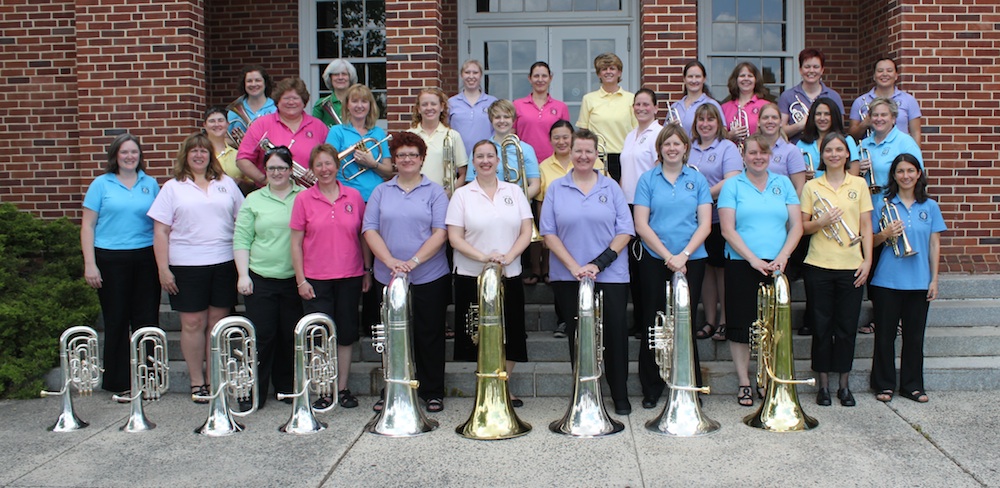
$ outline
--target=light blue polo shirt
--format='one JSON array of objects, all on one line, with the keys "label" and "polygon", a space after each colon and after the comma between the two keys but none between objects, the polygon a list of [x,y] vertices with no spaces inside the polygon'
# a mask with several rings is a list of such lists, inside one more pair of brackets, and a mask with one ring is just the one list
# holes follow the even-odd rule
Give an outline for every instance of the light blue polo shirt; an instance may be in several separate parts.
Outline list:
[{"label": "light blue polo shirt", "polygon": [[[749,180],[745,172],[726,181],[723,185],[718,202],[718,208],[735,208],[735,229],[749,249],[759,258],[765,260],[773,260],[784,246],[787,235],[786,227],[789,215],[787,205],[799,205],[799,199],[791,182],[786,176],[773,174],[770,170],[765,190],[761,191]],[[734,260],[745,260],[727,242],[725,250],[727,258]]]},{"label": "light blue polo shirt", "polygon": [[[540,178],[539,162],[533,147],[527,143],[521,140],[520,145],[524,162],[525,172],[527,178]],[[500,143],[490,137],[489,141],[495,146],[499,160],[497,166],[497,176],[502,181],[510,181],[504,177],[503,162]],[[512,145],[507,147],[507,164],[516,169],[518,166],[516,150]],[[469,159],[469,163],[466,175],[466,182],[472,181],[476,175],[476,171],[472,152],[470,150]]]},{"label": "light blue polo shirt", "polygon": [[[677,179],[675,184],[671,184],[663,175],[662,166],[658,164],[639,178],[634,205],[647,207],[650,211],[649,225],[672,255],[680,253],[690,241],[698,226],[697,211],[698,207],[703,204],[712,205],[712,199],[708,182],[701,173],[685,165]],[[703,243],[691,254],[690,259],[700,259],[708,256]],[[643,242],[643,246],[650,254],[658,259],[662,258]]]},{"label": "light blue polo shirt", "polygon": [[122,184],[114,173],[107,173],[96,178],[89,186],[82,206],[98,214],[95,230],[94,241],[95,248],[110,250],[128,250],[145,248],[153,245],[153,220],[146,215],[159,191],[159,187],[155,179],[138,170],[138,179],[131,189]]},{"label": "light blue polo shirt", "polygon": [[[944,232],[947,228],[936,200],[928,199],[922,203],[914,202],[910,208],[906,208],[896,195],[891,200],[895,205],[903,222],[908,241],[917,254],[909,257],[897,257],[887,242],[882,248],[881,254],[871,281],[871,285],[898,290],[927,290],[931,279],[929,256],[929,246],[931,234]],[[874,229],[879,229],[878,222],[885,204],[880,197],[876,202],[872,216]]]},{"label": "light blue polo shirt", "polygon": [[[267,98],[264,104],[259,111],[254,112],[250,106],[247,99],[243,97],[240,103],[243,109],[249,118],[251,123],[262,116],[277,112],[277,108],[275,103],[271,98]],[[246,133],[247,125],[237,112],[230,110],[227,114],[227,118],[229,125],[228,130],[231,132],[238,128]]]},{"label": "light blue polo shirt", "polygon": [[[897,105],[898,114],[896,118],[896,128],[902,132],[909,135],[909,121],[915,119],[920,118],[922,114],[917,101],[911,94],[894,87],[894,92],[891,98]],[[870,104],[877,97],[873,87],[870,91],[859,97],[853,102],[849,116],[850,120],[858,121],[862,121],[861,111],[865,104]]]},{"label": "light blue polo shirt", "polygon": [[[876,180],[878,185],[884,187],[888,186],[889,174],[892,162],[899,154],[908,153],[916,157],[922,169],[924,165],[920,148],[913,138],[894,127],[882,142],[876,144],[874,135],[866,138],[861,141],[860,147],[869,151]],[[878,195],[878,199],[883,198]]]},{"label": "light blue polo shirt", "polygon": [[[824,175],[824,171],[819,170],[821,158],[819,148],[821,141],[818,139],[810,144],[800,140],[796,143],[796,147],[803,153],[807,153],[811,155],[816,172],[814,179]],[[858,146],[853,137],[845,136],[847,143],[851,162],[860,161],[860,155]],[[803,165],[805,163],[803,157]]]},{"label": "light blue polo shirt", "polygon": [[[786,141],[779,137],[772,149],[772,157],[767,171],[780,175],[787,176],[805,171],[805,162],[802,156],[801,150],[794,144]],[[818,159],[816,164],[818,167]]]},{"label": "light blue polo shirt", "polygon": [[[721,118],[721,123],[728,129],[728,123],[722,115],[723,113],[721,106],[718,102],[703,92],[691,105],[689,108],[685,107],[685,101],[688,96],[686,95],[679,101],[674,103],[672,107],[677,110],[681,121],[681,125],[690,137],[693,133],[695,114],[696,110],[702,105],[707,103],[715,106]],[[666,119],[664,119],[663,126],[667,125]]]},{"label": "light blue polo shirt", "polygon": [[[565,176],[553,181],[547,190],[541,212],[539,229],[542,235],[555,234],[562,242],[568,251],[582,267],[606,250],[616,235],[635,235],[633,220],[623,192],[615,181],[602,175],[598,175],[598,181],[588,194],[584,194],[572,180],[574,169]],[[622,251],[611,265],[597,275],[595,282],[608,283],[629,283],[629,276],[627,252]],[[576,281],[575,277],[555,255],[550,254],[550,276],[553,281]]]},{"label": "light blue polo shirt", "polygon": [[[373,138],[380,141],[386,138],[386,132],[381,128],[375,125],[362,137],[350,122],[330,128],[326,141],[340,152],[356,144],[364,138]],[[343,184],[359,191],[363,200],[367,202],[374,188],[384,181],[380,175],[371,168],[351,180],[347,180],[344,169],[344,161],[341,161],[337,177]],[[382,157],[391,158],[388,142],[384,142],[380,144]],[[352,163],[347,169],[351,175],[364,167]],[[346,160],[352,160],[353,156],[349,156]]]}]

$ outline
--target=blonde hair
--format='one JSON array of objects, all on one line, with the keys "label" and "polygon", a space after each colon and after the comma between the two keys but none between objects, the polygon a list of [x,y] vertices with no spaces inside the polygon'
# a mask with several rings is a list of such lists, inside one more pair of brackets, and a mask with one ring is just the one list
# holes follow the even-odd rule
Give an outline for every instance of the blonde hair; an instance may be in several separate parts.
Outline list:
[{"label": "blonde hair", "polygon": [[179,181],[183,181],[189,178],[194,180],[194,174],[188,164],[188,156],[191,151],[196,148],[203,148],[208,151],[210,159],[205,175],[208,180],[220,179],[225,173],[220,163],[216,157],[213,145],[206,135],[199,132],[187,137],[184,141],[180,150],[177,155],[173,171],[175,179]]},{"label": "blonde hair", "polygon": [[350,100],[355,99],[367,99],[369,102],[369,110],[365,120],[365,128],[370,129],[374,127],[380,115],[379,108],[372,92],[368,87],[362,84],[354,84],[346,91],[345,98],[342,102],[345,117],[348,113]]},{"label": "blonde hair", "polygon": [[419,93],[411,110],[411,128],[415,128],[419,126],[422,121],[422,115],[420,109],[420,97],[426,94],[436,95],[439,100],[441,107],[439,115],[439,122],[447,128],[449,127],[447,121],[449,117],[448,108],[448,98],[445,92],[439,88],[435,87],[430,87],[422,89]]},{"label": "blonde hair", "polygon": [[[604,69],[612,66],[617,67],[618,71],[623,71],[623,62],[616,54],[608,52],[598,55],[594,60],[594,66],[596,74],[600,77],[600,72]],[[619,83],[621,80],[621,76],[619,76]]]}]

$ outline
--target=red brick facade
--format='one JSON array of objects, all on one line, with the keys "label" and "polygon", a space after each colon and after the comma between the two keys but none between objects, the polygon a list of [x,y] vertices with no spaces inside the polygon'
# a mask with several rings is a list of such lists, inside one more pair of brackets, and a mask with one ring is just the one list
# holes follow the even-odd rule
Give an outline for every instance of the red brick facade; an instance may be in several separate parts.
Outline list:
[{"label": "red brick facade", "polygon": [[[153,176],[166,177],[179,141],[200,126],[200,115],[207,103],[227,103],[238,93],[237,74],[244,64],[263,63],[276,80],[299,74],[298,1],[264,0],[249,3],[232,0],[152,0],[138,3],[125,0],[5,0],[0,8],[0,73],[5,81],[0,87],[0,125],[0,199],[47,217],[78,216],[85,186],[101,170],[106,144],[118,131],[127,130],[141,136]],[[923,112],[923,149],[934,197],[940,201],[950,228],[943,240],[943,271],[1000,272],[1000,169],[993,168],[1000,155],[1000,136],[995,129],[1000,111],[993,94],[1000,91],[1000,68],[994,63],[1000,52],[1000,5],[990,0],[957,2],[906,0],[883,2],[805,0],[806,44],[827,53],[826,82],[842,94],[847,104],[871,86],[871,65],[880,55],[896,57],[902,72],[901,87],[917,96]],[[410,108],[420,87],[440,86],[450,94],[458,90],[458,0],[388,0],[386,6],[389,125],[393,131],[408,126]],[[698,55],[696,0],[643,0],[638,12],[642,84],[664,94],[676,94],[681,83],[680,66]]]}]

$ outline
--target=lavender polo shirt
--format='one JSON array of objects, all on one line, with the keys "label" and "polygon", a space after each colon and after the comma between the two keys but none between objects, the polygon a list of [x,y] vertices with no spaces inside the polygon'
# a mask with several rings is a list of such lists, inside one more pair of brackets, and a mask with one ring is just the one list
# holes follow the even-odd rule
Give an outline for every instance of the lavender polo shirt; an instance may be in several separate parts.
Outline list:
[{"label": "lavender polo shirt", "polygon": [[[793,143],[788,142],[779,137],[772,149],[772,157],[768,169],[771,173],[787,176],[801,172],[806,170],[805,162],[800,149]],[[818,168],[818,162],[815,163]]]},{"label": "lavender polo shirt", "polygon": [[[894,92],[891,98],[896,104],[898,109],[898,114],[896,120],[896,128],[909,136],[909,121],[915,119],[920,118],[922,114],[917,101],[912,95],[895,87]],[[861,111],[866,103],[870,103],[877,97],[874,88],[856,99],[852,105],[850,115],[850,120],[858,121],[862,121]]]},{"label": "lavender polo shirt", "polygon": [[[688,165],[698,170],[705,178],[710,188],[725,179],[725,174],[730,172],[743,170],[743,160],[735,143],[726,139],[717,139],[710,144],[708,148],[702,149],[699,143],[692,141],[691,151],[687,161]],[[718,209],[713,204],[712,218],[714,223],[719,223]]]},{"label": "lavender polo shirt", "polygon": [[321,280],[339,279],[362,276],[364,272],[364,267],[360,236],[362,219],[365,212],[365,204],[358,191],[338,181],[340,194],[332,204],[322,193],[318,184],[298,194],[294,202],[289,225],[291,229],[305,232],[302,247],[304,273],[306,278]]},{"label": "lavender polo shirt", "polygon": [[[540,217],[540,233],[544,235],[555,234],[580,265],[585,265],[603,252],[617,235],[635,235],[634,224],[623,192],[614,180],[598,174],[598,181],[588,194],[584,194],[573,181],[573,169],[567,175],[554,181],[547,190]],[[621,252],[615,261],[603,271],[598,273],[595,281],[603,283],[626,283],[630,281],[627,252]],[[550,255],[550,276],[553,281],[578,281],[555,255]]]},{"label": "lavender polo shirt", "polygon": [[536,153],[537,160],[547,159],[553,152],[550,141],[549,132],[553,124],[559,120],[569,120],[569,113],[567,105],[563,102],[555,99],[548,95],[545,104],[540,108],[534,103],[530,94],[526,97],[514,100],[513,104],[515,108],[516,116],[514,127],[518,136],[533,147]]},{"label": "lavender polo shirt", "polygon": [[180,180],[170,179],[163,186],[147,213],[150,218],[170,227],[168,251],[169,255],[168,264],[174,266],[203,266],[224,263],[233,260],[233,240],[236,218],[245,198],[233,178],[223,175],[220,179],[210,180],[207,192],[203,190],[191,179]]},{"label": "lavender polo shirt", "polygon": [[[424,175],[419,185],[408,193],[401,188],[396,177],[376,187],[368,200],[365,211],[362,232],[374,230],[380,235],[395,258],[404,260],[413,257],[419,249],[431,236],[434,229],[446,229],[445,219],[448,206],[448,199],[442,187]],[[443,244],[432,257],[421,262],[409,275],[411,284],[424,284],[435,280],[449,273],[445,248]],[[391,277],[391,270],[380,260],[376,259],[374,265],[375,279],[386,285]]]},{"label": "lavender polo shirt", "polygon": [[[682,126],[689,135],[693,134],[693,129],[695,113],[698,107],[706,103],[714,105],[717,109],[721,117],[723,112],[719,103],[703,92],[689,107],[685,107],[684,101],[689,97],[686,95],[679,101],[674,103],[671,107],[675,108],[680,116]],[[723,119],[724,126],[728,128],[729,124],[727,120]]]},{"label": "lavender polo shirt", "polygon": [[474,104],[470,104],[462,91],[448,100],[449,121],[448,125],[458,132],[469,149],[479,141],[490,139],[494,132],[487,112],[488,108],[497,98],[483,92]]},{"label": "lavender polo shirt", "polygon": [[[796,101],[796,97],[808,108],[810,109],[815,100],[808,97],[802,88],[802,83],[799,84],[781,93],[778,100],[778,105],[780,113],[788,116],[791,123],[790,107],[792,103]],[[841,96],[820,81],[821,91],[817,98],[828,97],[834,101],[843,115],[844,107]],[[799,137],[797,135],[791,138],[791,142],[794,143],[798,141]]]}]

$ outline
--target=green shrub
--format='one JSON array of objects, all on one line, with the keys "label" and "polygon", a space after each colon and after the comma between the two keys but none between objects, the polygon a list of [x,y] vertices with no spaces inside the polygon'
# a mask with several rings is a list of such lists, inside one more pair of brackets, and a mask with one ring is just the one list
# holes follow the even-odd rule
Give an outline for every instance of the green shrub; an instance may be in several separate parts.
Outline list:
[{"label": "green shrub", "polygon": [[63,330],[72,325],[94,325],[99,311],[98,295],[82,280],[83,266],[79,240],[79,227],[66,219],[42,220],[9,204],[0,204],[0,398],[35,398],[42,387],[42,379],[48,370],[58,365],[58,339]]}]

